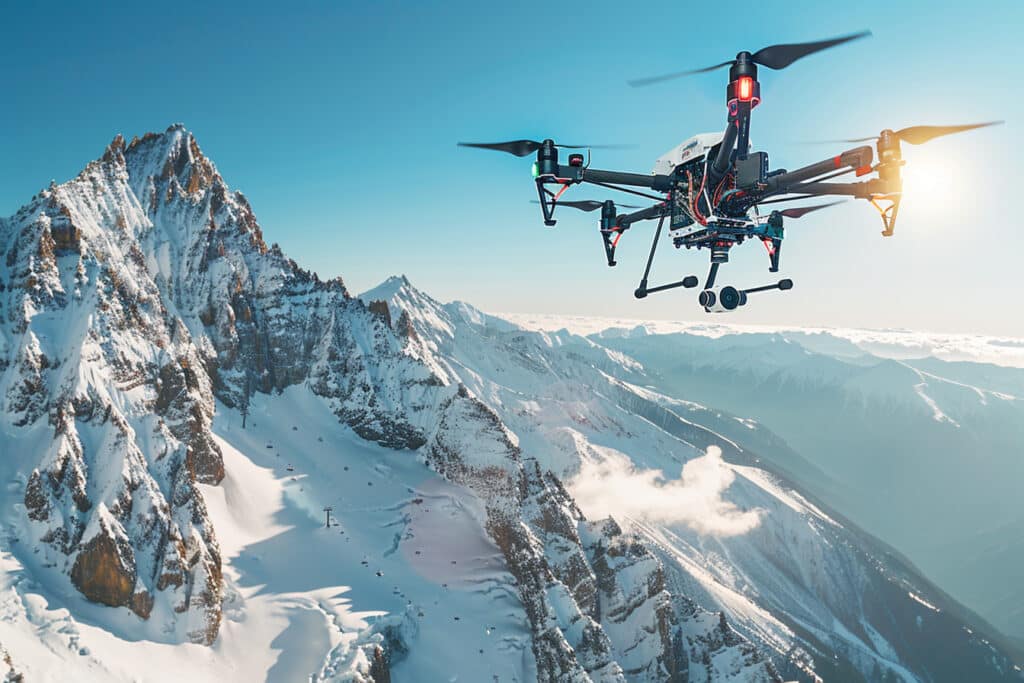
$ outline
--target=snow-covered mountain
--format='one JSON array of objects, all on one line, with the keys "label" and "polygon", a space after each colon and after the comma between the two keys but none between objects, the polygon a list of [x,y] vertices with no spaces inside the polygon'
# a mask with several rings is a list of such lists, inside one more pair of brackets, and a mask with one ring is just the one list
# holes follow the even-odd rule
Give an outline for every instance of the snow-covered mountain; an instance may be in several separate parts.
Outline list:
[{"label": "snow-covered mountain", "polygon": [[440,304],[399,277],[353,299],[340,279],[321,281],[266,243],[246,197],[230,190],[189,132],[180,125],[127,142],[119,137],[74,180],[47,188],[0,226],[0,472],[6,485],[0,549],[4,594],[0,602],[0,643],[9,672],[43,680],[175,679],[572,681],[985,680],[1019,680],[1013,652],[994,630],[931,585],[895,553],[797,490],[784,473],[828,478],[771,431],[659,389],[643,365],[628,354],[581,336],[526,331],[463,304]]},{"label": "snow-covered mountain", "polygon": [[645,330],[606,331],[595,336],[599,343],[624,352],[643,363],[653,383],[662,391],[687,397],[754,420],[785,439],[786,443],[816,467],[788,467],[796,480],[855,522],[907,554],[927,575],[1009,635],[1024,639],[1024,588],[1020,579],[1024,560],[1024,512],[1020,483],[1024,478],[1024,370],[969,362],[951,362],[933,358],[884,357],[844,338],[825,333],[735,331],[715,338],[691,334],[647,334]]},{"label": "snow-covered mountain", "polygon": [[[388,301],[390,310],[401,309],[473,392],[485,397],[511,429],[539,455],[548,452],[545,464],[562,475],[584,512],[612,513],[647,540],[681,592],[726,613],[737,629],[767,651],[787,654],[790,664],[807,654],[816,672],[827,680],[884,677],[886,671],[909,680],[942,677],[939,670],[954,678],[983,678],[963,666],[971,656],[958,645],[955,652],[936,646],[956,621],[966,619],[969,631],[986,630],[998,641],[1001,636],[929,583],[900,555],[796,490],[792,473],[797,471],[810,482],[830,483],[829,477],[760,423],[707,408],[659,389],[661,378],[628,353],[628,342],[615,346],[599,336],[583,338],[564,331],[527,331],[461,304],[439,305],[397,277],[361,297]],[[704,450],[717,445],[724,455],[723,470],[702,476],[679,467],[701,461]],[[929,632],[928,617],[952,620]],[[749,524],[746,512],[757,511],[757,524]],[[731,385],[741,394],[745,383]]]},{"label": "snow-covered mountain", "polygon": [[946,361],[984,363],[1007,367],[1024,368],[1024,339],[976,334],[923,332],[904,329],[874,329],[738,324],[705,317],[694,320],[645,320],[575,315],[496,313],[500,317],[527,329],[542,330],[566,329],[582,336],[597,335],[608,337],[684,334],[712,338],[742,334],[776,334],[801,341],[811,349],[841,356],[871,354],[886,358],[915,359],[930,357]]}]

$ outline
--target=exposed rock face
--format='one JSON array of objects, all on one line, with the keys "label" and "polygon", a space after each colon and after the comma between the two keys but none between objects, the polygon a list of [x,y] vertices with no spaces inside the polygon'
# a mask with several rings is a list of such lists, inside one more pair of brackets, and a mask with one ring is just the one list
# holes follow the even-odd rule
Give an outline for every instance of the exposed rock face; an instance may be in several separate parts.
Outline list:
[{"label": "exposed rock face", "polygon": [[386,655],[383,649],[378,646],[373,649],[370,668],[367,673],[368,678],[367,683],[391,683],[390,669],[387,662]]},{"label": "exposed rock face", "polygon": [[370,312],[380,317],[389,328],[392,324],[389,307],[385,301],[379,300],[375,300],[368,303],[367,307]]},{"label": "exposed rock face", "polygon": [[639,616],[647,621],[639,631],[643,639],[631,644],[630,652],[655,652],[654,657],[641,656],[622,663],[629,678],[641,677],[655,681],[662,674],[668,681],[683,681],[688,667],[686,658],[676,651],[673,638],[679,618],[673,609],[671,594],[665,589],[663,569],[660,563],[638,539],[625,537],[616,523],[610,519],[602,523],[587,523],[584,535],[588,538],[587,549],[593,567],[596,587],[594,611],[612,633],[620,633],[626,630],[623,626]]},{"label": "exposed rock face", "polygon": [[18,670],[10,653],[3,645],[0,645],[0,659],[6,669],[4,677],[4,682],[15,683],[22,683],[25,679],[23,673]]},{"label": "exposed rock face", "polygon": [[111,606],[131,606],[136,578],[136,569],[134,565],[134,555],[125,538],[114,539],[111,531],[101,517],[98,532],[92,539],[82,545],[71,571],[71,579],[75,586],[90,600]]},{"label": "exposed rock face", "polygon": [[[526,462],[498,418],[488,408],[461,389],[445,407],[444,416],[426,450],[429,459],[436,469],[450,479],[469,488],[487,502],[487,529],[501,550],[514,577],[533,632],[533,653],[536,659],[539,681],[624,680],[621,668],[615,661],[610,642],[599,626],[576,603],[570,590],[556,574],[545,553],[543,520],[574,535],[570,507],[561,507],[548,481],[534,461]],[[582,554],[578,544],[566,550],[577,556]],[[481,426],[468,434],[464,428],[467,423]]]}]

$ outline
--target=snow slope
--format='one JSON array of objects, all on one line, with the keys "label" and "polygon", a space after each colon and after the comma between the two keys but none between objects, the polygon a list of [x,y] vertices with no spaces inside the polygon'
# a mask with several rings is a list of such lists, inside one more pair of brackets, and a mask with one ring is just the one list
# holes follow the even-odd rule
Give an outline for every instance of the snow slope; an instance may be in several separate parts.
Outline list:
[{"label": "snow slope", "polygon": [[[216,645],[167,644],[131,637],[138,625],[124,623],[116,634],[105,611],[90,606],[73,591],[61,592],[42,587],[11,553],[2,555],[4,586],[0,640],[12,655],[14,666],[30,680],[64,681],[73,666],[77,680],[275,680],[338,679],[369,673],[372,663],[360,645],[400,636],[409,651],[392,657],[391,674],[395,680],[534,680],[530,633],[512,578],[481,524],[482,504],[465,490],[441,479],[408,453],[384,449],[343,430],[326,404],[302,387],[292,387],[279,396],[257,396],[244,431],[238,413],[220,406],[214,430],[225,457],[226,476],[219,486],[203,486],[211,518],[217,528],[225,563],[225,621]],[[331,529],[324,527],[324,505],[334,505]]]}]

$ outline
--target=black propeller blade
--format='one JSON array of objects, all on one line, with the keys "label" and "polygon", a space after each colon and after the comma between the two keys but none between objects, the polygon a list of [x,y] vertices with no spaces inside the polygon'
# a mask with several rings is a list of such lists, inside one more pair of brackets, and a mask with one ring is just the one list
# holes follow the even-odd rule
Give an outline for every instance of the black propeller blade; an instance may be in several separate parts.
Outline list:
[{"label": "black propeller blade", "polygon": [[828,203],[803,207],[795,207],[779,211],[782,216],[793,219],[799,218],[809,213],[843,203],[843,201],[837,201]]},{"label": "black propeller blade", "polygon": [[[557,201],[555,205],[561,207],[561,206],[573,208],[587,212],[591,212],[601,208],[604,202],[593,200],[580,200],[578,201]],[[642,208],[638,206],[618,203],[616,205],[617,208]],[[539,204],[539,201],[533,199],[532,203]]]},{"label": "black propeller blade", "polygon": [[[544,143],[532,140],[515,140],[506,142],[486,143],[477,143],[459,142],[458,146],[493,150],[505,152],[520,157],[524,157],[537,151]],[[628,145],[576,145],[556,144],[556,147],[571,149],[625,149]]]},{"label": "black propeller blade", "polygon": [[[785,44],[770,46],[753,53],[751,60],[758,64],[774,70],[780,70],[789,66],[796,61],[811,54],[854,40],[871,35],[870,30],[825,40],[805,43]],[[734,59],[711,66],[699,69],[677,72],[660,76],[629,81],[629,85],[636,87],[644,86],[671,79],[712,71],[735,63]]]},{"label": "black propeller blade", "polygon": [[758,64],[774,70],[780,70],[786,68],[796,61],[808,55],[858,39],[872,35],[870,31],[862,31],[857,33],[820,41],[804,43],[777,45],[761,49],[752,56],[752,61]]},{"label": "black propeller blade", "polygon": [[[894,133],[900,140],[909,144],[920,145],[939,137],[974,129],[996,125],[1000,125],[1005,122],[1000,120],[980,123],[949,126],[935,126],[923,125],[904,128]],[[878,136],[863,137],[865,138],[822,141],[834,143],[852,143],[876,140]]]}]

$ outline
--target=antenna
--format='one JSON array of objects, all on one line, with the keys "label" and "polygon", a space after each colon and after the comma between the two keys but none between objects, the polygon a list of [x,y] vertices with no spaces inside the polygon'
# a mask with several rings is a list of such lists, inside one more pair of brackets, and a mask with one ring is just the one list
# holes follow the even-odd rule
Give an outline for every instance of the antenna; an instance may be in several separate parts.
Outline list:
[{"label": "antenna", "polygon": [[326,512],[326,527],[330,529],[331,523],[331,513],[333,510],[333,506],[326,506],[322,509]]}]

